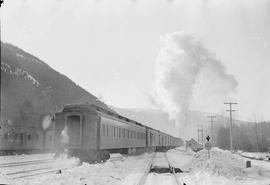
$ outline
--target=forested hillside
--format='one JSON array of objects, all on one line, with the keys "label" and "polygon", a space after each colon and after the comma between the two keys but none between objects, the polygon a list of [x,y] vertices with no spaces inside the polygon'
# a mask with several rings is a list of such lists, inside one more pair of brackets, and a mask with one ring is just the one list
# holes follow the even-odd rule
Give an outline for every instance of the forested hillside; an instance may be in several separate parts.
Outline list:
[{"label": "forested hillside", "polygon": [[103,107],[108,108],[105,104],[98,100],[96,97],[77,85],[67,77],[54,70],[47,64],[36,57],[22,50],[17,47],[7,43],[1,43],[1,123],[6,122],[12,125],[17,125],[40,126],[43,118],[45,115],[52,114],[61,109],[65,104],[82,103],[92,103]]},{"label": "forested hillside", "polygon": [[[251,123],[236,125],[233,126],[233,143],[234,149],[237,149],[245,151],[254,152],[266,152],[268,147],[270,147],[270,122],[262,122],[255,124],[256,123]],[[230,149],[230,139],[229,141],[230,131],[229,124],[225,125],[223,125],[218,127],[217,134],[217,146],[223,149]]]}]

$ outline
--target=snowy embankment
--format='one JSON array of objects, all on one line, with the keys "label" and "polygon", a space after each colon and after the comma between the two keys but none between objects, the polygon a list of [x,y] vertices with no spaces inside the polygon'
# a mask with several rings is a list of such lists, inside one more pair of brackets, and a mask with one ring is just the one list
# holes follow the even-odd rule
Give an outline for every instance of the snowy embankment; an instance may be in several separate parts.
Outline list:
[{"label": "snowy embankment", "polygon": [[256,152],[257,153],[249,152],[240,152],[239,154],[244,157],[250,158],[250,159],[265,160],[270,160],[270,154],[266,153]]},{"label": "snowy embankment", "polygon": [[[246,168],[246,162],[244,158],[236,154],[231,154],[231,152],[222,150],[217,148],[213,148],[210,152],[210,159],[208,158],[208,154],[206,150],[203,150],[197,153],[193,154],[194,158],[184,165],[184,169],[188,169],[189,173],[178,174],[178,177],[186,182],[186,184],[193,185],[193,184],[200,185],[212,185],[216,184],[229,185],[233,184],[240,185],[254,184],[259,185],[266,185],[270,184],[270,162],[269,164],[269,168],[265,168],[268,166],[257,165],[259,164],[253,164],[251,168]],[[264,165],[268,165],[268,163],[264,161]]]}]

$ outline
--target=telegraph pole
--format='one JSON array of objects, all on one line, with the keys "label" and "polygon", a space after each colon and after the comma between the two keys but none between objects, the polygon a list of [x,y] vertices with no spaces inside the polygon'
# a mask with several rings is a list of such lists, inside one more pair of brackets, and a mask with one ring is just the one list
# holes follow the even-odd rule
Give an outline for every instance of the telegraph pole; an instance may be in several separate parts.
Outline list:
[{"label": "telegraph pole", "polygon": [[229,110],[225,110],[230,112],[230,147],[231,153],[233,151],[233,147],[232,134],[232,112],[236,111],[237,110],[232,110],[232,105],[234,104],[238,104],[234,102],[226,102],[223,104],[228,104],[229,106]]},{"label": "telegraph pole", "polygon": [[200,142],[203,146],[203,125],[198,125],[197,131],[198,133],[198,142],[200,145]]},{"label": "telegraph pole", "polygon": [[207,118],[210,118],[211,124],[211,134],[212,140],[213,142],[212,143],[214,144],[214,139],[213,126],[213,122],[215,117],[216,119],[216,116],[210,115],[212,116],[207,116]]},{"label": "telegraph pole", "polygon": [[257,152],[259,152],[259,143],[258,139],[259,141],[258,134],[257,122],[255,119],[255,124],[256,138],[257,148]]}]

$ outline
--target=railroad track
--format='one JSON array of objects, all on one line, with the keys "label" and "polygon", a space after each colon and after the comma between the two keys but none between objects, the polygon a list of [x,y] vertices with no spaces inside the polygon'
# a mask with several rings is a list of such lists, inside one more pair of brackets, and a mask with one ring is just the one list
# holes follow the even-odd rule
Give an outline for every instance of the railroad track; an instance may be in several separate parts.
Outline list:
[{"label": "railroad track", "polygon": [[[70,168],[64,168],[60,169],[62,168],[50,167],[46,167],[44,168],[40,168],[31,170],[21,171],[10,173],[5,174],[10,178],[13,179],[19,179],[24,178],[37,176],[52,173],[50,174],[56,173],[54,174],[59,173],[57,174],[63,173],[63,171],[68,169]],[[32,173],[33,172],[35,173]]]},{"label": "railroad track", "polygon": [[68,166],[57,163],[57,160],[53,159],[43,159],[41,160],[32,160],[16,162],[11,162],[1,163],[0,166],[1,171],[11,179],[18,179],[32,177],[50,173],[59,173],[59,174],[66,170],[74,167],[74,165],[70,166]]},{"label": "railroad track", "polygon": [[[139,180],[140,181],[135,182],[134,185],[146,185],[153,180],[155,180],[152,178],[156,178],[157,179],[156,182],[162,175],[164,176],[165,174],[167,179],[169,175],[169,177],[172,179],[166,184],[181,185],[185,184],[179,181],[179,177],[177,177],[175,169],[171,164],[171,163],[166,153],[164,153],[158,152],[158,156],[157,157],[157,153],[154,153],[151,159],[147,165],[143,174]],[[156,161],[161,161],[163,160],[163,162],[162,166],[159,166],[159,164],[156,164]],[[163,157],[160,156],[164,155],[163,156]],[[154,183],[149,183],[152,184]]]},{"label": "railroad track", "polygon": [[44,159],[42,160],[32,160],[28,161],[12,162],[0,163],[0,167],[2,168],[5,167],[9,168],[8,167],[20,166],[29,165],[37,164],[46,163],[52,162],[55,160],[53,159]]},{"label": "railroad track", "polygon": [[169,159],[168,158],[167,154],[165,152],[164,154],[166,159],[169,165],[169,169],[170,168],[173,175],[174,181],[175,179],[175,184],[180,185],[181,184],[178,179],[176,174],[175,169],[171,164]]},{"label": "railroad track", "polygon": [[138,182],[134,182],[136,183],[133,185],[144,185],[148,175],[152,167],[152,165],[156,155],[156,151],[155,154],[154,152],[151,158],[146,166],[145,170],[144,168],[144,172],[143,174],[140,178]]}]

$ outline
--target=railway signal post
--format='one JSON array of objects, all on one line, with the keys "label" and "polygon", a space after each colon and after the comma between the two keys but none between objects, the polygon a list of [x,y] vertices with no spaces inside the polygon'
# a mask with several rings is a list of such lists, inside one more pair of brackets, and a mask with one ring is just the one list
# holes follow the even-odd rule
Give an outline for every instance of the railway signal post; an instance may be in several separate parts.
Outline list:
[{"label": "railway signal post", "polygon": [[209,150],[208,151],[208,158],[210,158],[210,150],[212,146],[210,142],[210,137],[209,134],[206,138],[207,141],[205,145],[205,149]]}]

